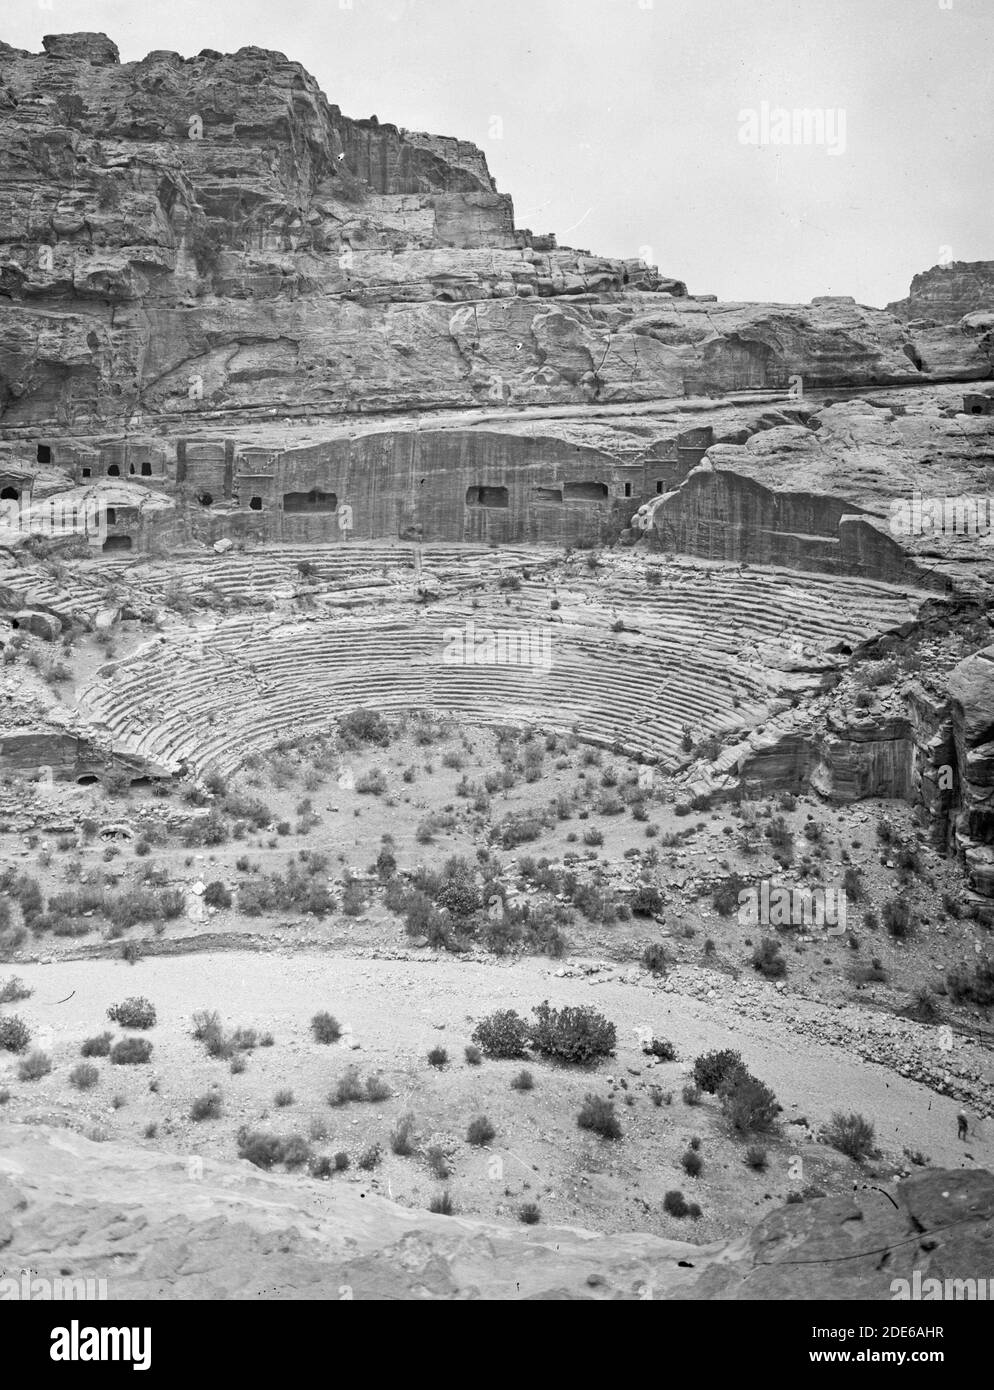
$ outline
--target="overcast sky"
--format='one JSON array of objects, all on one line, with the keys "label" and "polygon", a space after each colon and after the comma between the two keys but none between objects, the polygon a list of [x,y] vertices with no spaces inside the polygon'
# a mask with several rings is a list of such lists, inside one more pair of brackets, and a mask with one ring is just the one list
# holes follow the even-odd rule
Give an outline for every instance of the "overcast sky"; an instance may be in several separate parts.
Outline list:
[{"label": "overcast sky", "polygon": [[[303,63],[342,112],[473,140],[484,148],[500,190],[514,195],[518,225],[557,233],[561,243],[616,256],[644,255],[694,291],[727,299],[805,301],[818,294],[847,294],[877,306],[905,295],[913,274],[944,260],[994,259],[994,3],[990,0],[350,0],[6,0],[0,38],[39,52],[42,34],[101,29],[116,41],[126,62],[159,47],[191,56],[205,46],[229,52],[248,44],[276,49]],[[777,143],[776,108],[823,112],[822,143]]]}]

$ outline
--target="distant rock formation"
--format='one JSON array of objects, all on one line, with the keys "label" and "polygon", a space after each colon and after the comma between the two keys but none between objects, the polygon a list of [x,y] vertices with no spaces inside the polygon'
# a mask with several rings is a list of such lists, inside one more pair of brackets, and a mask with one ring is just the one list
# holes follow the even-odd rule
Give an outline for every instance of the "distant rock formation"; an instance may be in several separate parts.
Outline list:
[{"label": "distant rock formation", "polygon": [[969,334],[989,334],[994,326],[994,261],[942,263],[914,276],[908,298],[887,305],[887,309],[905,322],[926,321],[941,325],[962,324],[964,331]]}]

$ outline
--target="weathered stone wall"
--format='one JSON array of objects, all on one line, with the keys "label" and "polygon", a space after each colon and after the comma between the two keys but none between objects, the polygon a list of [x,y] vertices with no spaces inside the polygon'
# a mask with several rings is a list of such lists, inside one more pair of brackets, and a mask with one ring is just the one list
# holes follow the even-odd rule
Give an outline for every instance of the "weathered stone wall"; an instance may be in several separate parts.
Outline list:
[{"label": "weathered stone wall", "polygon": [[901,546],[881,527],[851,514],[859,509],[841,498],[768,488],[756,479],[705,463],[653,508],[652,525],[657,542],[663,550],[700,556],[704,559],[779,566],[814,573],[834,572],[889,582],[907,582],[923,587],[947,588],[946,577],[917,569]]}]

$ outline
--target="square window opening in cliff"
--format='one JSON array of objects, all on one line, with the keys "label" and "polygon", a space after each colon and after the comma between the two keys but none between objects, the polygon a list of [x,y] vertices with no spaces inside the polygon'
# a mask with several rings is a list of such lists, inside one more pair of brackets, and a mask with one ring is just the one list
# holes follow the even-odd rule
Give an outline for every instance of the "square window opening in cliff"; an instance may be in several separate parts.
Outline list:
[{"label": "square window opening in cliff", "polygon": [[117,513],[115,507],[107,507],[105,513],[105,521],[107,525],[116,525],[117,521]]},{"label": "square window opening in cliff", "polygon": [[140,471],[140,475],[144,477],[152,477],[152,470],[151,463],[147,461],[141,463]]},{"label": "square window opening in cliff", "polygon": [[130,551],[132,548],[132,537],[124,535],[117,535],[113,536],[108,536],[104,542],[102,549],[104,552],[113,551]]},{"label": "square window opening in cliff", "polygon": [[283,511],[290,513],[327,513],[336,512],[338,505],[337,493],[327,493],[319,489],[314,488],[307,492],[292,492],[283,494]]},{"label": "square window opening in cliff", "polygon": [[120,470],[118,464],[110,464],[107,469],[107,477],[116,477],[120,476]]},{"label": "square window opening in cliff", "polygon": [[92,477],[92,471],[91,467],[85,466],[81,470],[81,477],[84,479],[88,479]]},{"label": "square window opening in cliff", "polygon": [[609,488],[605,483],[590,481],[584,481],[564,484],[564,496],[566,501],[597,502],[606,501],[609,496]]},{"label": "square window opening in cliff", "polygon": [[133,477],[136,473],[136,469],[134,463],[129,464],[129,475]]},{"label": "square window opening in cliff", "polygon": [[663,494],[664,490],[664,482],[661,480],[656,480],[656,491],[657,495]]},{"label": "square window opening in cliff", "polygon": [[550,487],[536,486],[533,490],[535,501],[545,503],[562,504],[564,500],[562,487]]},{"label": "square window opening in cliff", "polygon": [[9,500],[20,501],[20,492],[14,487],[8,486],[0,490],[0,501],[5,500]]},{"label": "square window opening in cliff", "polygon": [[253,496],[250,500],[249,506],[251,510],[257,511],[261,511],[263,504],[261,496]]},{"label": "square window opening in cliff", "polygon": [[51,446],[43,444],[38,444],[36,451],[36,456],[37,462],[47,464],[52,462]]},{"label": "square window opening in cliff", "polygon": [[475,486],[467,489],[466,498],[466,505],[471,507],[494,508],[500,508],[505,509],[509,507],[509,496],[507,487],[489,486]]},{"label": "square window opening in cliff", "polygon": [[629,481],[624,484],[624,494],[625,498],[632,498],[632,485]]},{"label": "square window opening in cliff", "polygon": [[197,494],[197,500],[199,504],[205,507],[209,507],[213,505],[213,495],[205,490]]}]

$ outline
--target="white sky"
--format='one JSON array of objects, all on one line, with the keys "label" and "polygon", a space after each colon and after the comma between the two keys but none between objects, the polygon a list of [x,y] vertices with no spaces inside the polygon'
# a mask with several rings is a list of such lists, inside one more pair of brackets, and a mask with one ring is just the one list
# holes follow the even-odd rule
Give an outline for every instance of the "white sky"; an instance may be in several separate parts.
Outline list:
[{"label": "white sky", "polygon": [[[871,305],[903,297],[913,274],[942,260],[994,259],[991,188],[994,184],[994,5],[991,0],[350,0],[239,0],[7,0],[0,37],[14,46],[40,52],[42,34],[101,29],[117,42],[124,62],[161,47],[191,56],[205,46],[229,52],[248,44],[279,50],[307,66],[342,112],[469,139],[483,146],[501,191],[514,195],[518,225],[559,234],[560,242],[616,256],[648,254],[664,273],[687,280],[690,290],[743,300],[806,301],[816,294],[850,294]],[[823,146],[749,146],[739,142],[739,112],[772,106],[846,112],[845,153],[832,157]]]}]

